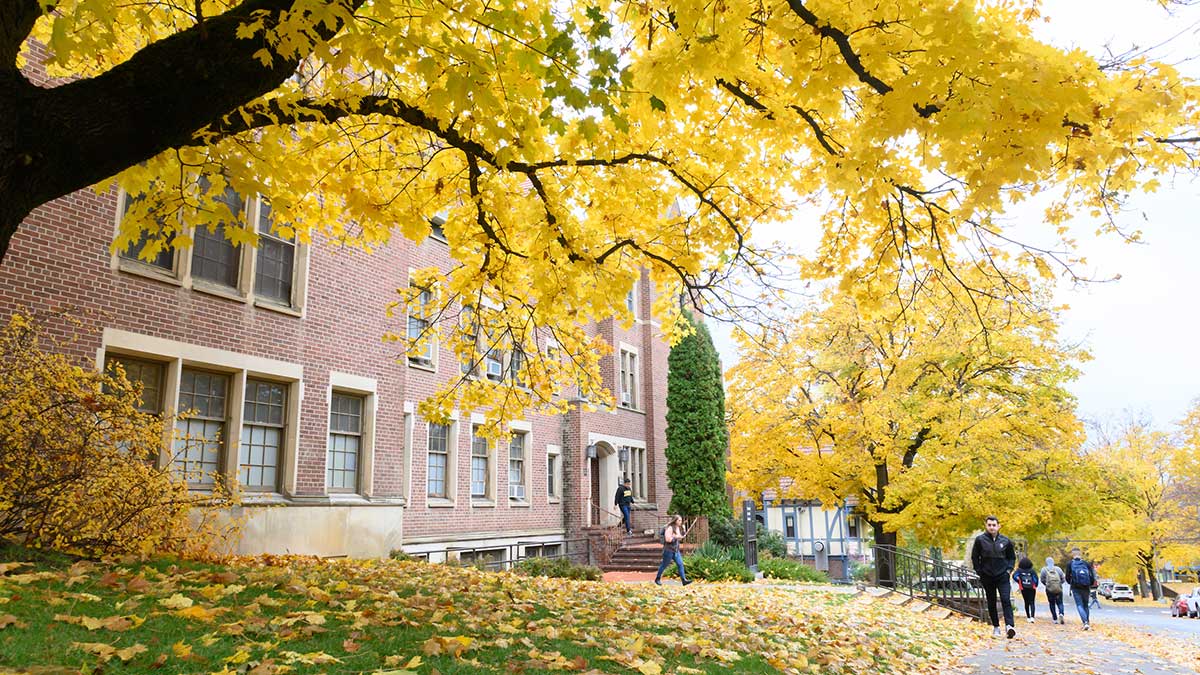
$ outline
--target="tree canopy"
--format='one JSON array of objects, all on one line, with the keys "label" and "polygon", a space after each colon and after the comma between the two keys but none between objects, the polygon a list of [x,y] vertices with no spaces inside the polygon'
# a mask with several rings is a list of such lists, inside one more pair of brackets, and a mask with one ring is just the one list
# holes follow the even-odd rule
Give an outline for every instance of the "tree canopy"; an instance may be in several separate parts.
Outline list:
[{"label": "tree canopy", "polygon": [[1095,474],[1080,458],[1082,427],[1074,413],[1074,398],[1064,389],[1085,354],[1057,340],[1054,311],[1023,308],[1000,298],[983,296],[974,307],[956,300],[954,284],[937,273],[917,275],[906,292],[887,296],[882,312],[868,311],[848,293],[830,291],[825,303],[793,319],[782,330],[740,336],[741,359],[729,374],[733,485],[754,495],[773,488],[786,497],[817,499],[831,506],[851,497],[874,528],[877,544],[895,544],[897,531],[917,532],[921,541],[945,546],[978,526],[985,514],[997,514],[1010,532],[1028,537],[1051,531],[1088,513]]},{"label": "tree canopy", "polygon": [[[844,278],[861,306],[880,306],[904,270],[933,265],[953,270],[962,254],[992,261],[1014,255],[1046,275],[1071,256],[1012,246],[996,215],[1009,203],[1046,190],[1056,195],[1046,226],[1061,229],[1068,214],[1084,211],[1111,229],[1124,194],[1155,187],[1163,174],[1192,164],[1200,113],[1196,87],[1169,65],[1138,58],[1103,64],[1079,50],[1064,51],[1034,40],[1029,26],[1039,18],[1037,1],[791,0],[771,6],[755,0],[556,2],[548,0],[131,0],[3,0],[0,4],[0,255],[30,210],[75,190],[118,184],[137,196],[114,245],[122,247],[149,230],[148,257],[165,244],[187,245],[192,228],[234,218],[220,198],[227,188],[268,198],[278,227],[305,242],[324,238],[370,249],[398,236],[422,241],[439,214],[457,266],[448,275],[418,274],[423,286],[437,285],[429,324],[470,359],[479,320],[493,339],[531,355],[523,387],[449,387],[433,407],[493,405],[502,415],[535,403],[554,404],[551,379],[582,379],[600,403],[597,349],[579,326],[597,318],[630,317],[622,301],[644,267],[662,290],[654,312],[671,340],[685,331],[674,300],[679,289],[709,296],[703,306],[750,311],[727,281],[737,265],[761,275],[770,263],[747,243],[755,224],[787,219],[798,202],[815,202],[823,208],[821,249],[799,263],[806,275]],[[552,325],[562,364],[544,362],[544,330]],[[253,243],[258,234],[249,224],[224,230],[233,240]],[[467,323],[457,317],[462,306],[496,308]],[[27,78],[43,64],[54,79],[41,86]]]}]

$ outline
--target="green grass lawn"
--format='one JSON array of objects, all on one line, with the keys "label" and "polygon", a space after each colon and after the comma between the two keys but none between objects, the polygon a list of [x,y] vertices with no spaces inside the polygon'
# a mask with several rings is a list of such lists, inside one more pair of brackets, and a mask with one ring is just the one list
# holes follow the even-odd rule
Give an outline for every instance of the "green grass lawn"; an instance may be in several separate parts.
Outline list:
[{"label": "green grass lawn", "polygon": [[969,628],[957,621],[939,621],[873,601],[805,588],[694,583],[690,587],[610,584],[527,577],[417,562],[328,560],[292,557],[237,559],[221,565],[172,560],[107,563],[80,562],[11,548],[0,550],[0,672],[85,673],[438,673],[522,672],[643,673],[809,672],[816,673],[916,673],[936,667],[963,645]]}]

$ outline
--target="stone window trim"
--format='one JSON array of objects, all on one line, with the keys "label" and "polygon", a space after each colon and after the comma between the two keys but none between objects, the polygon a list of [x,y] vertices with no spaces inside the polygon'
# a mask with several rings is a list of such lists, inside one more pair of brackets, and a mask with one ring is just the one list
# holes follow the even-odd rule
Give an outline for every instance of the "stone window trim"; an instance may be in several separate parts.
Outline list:
[{"label": "stone window trim", "polygon": [[[470,503],[473,508],[494,508],[502,501],[507,501],[507,497],[500,499],[499,466],[501,462],[498,443],[476,435],[476,430],[487,421],[482,413],[472,413],[470,417],[470,434],[467,442],[471,453],[471,459],[468,463],[468,483],[470,487]],[[476,458],[487,458],[484,477],[486,481],[485,491],[482,495],[476,492],[475,487],[477,483]],[[513,422],[512,427],[531,430],[529,423]],[[481,444],[486,440],[486,455],[475,453],[484,446],[475,447],[477,441]],[[503,495],[507,495],[506,487]],[[507,467],[507,461],[503,464]],[[507,450],[505,458],[507,460]]]},{"label": "stone window trim", "polygon": [[562,499],[563,487],[562,483],[563,477],[562,455],[561,446],[553,444],[546,444],[547,494],[547,501],[551,504],[561,503]]},{"label": "stone window trim", "polygon": [[[508,443],[504,444],[506,455],[504,464],[506,468],[506,492],[508,496],[508,503],[509,507],[524,508],[532,506],[534,493],[532,480],[534,463],[533,448],[533,426],[531,421],[525,420],[514,420],[509,423],[510,436]],[[511,483],[513,466],[513,450],[518,436],[521,440],[522,456],[521,479],[520,488],[515,492],[522,493],[514,497],[514,489]]]},{"label": "stone window trim", "polygon": [[[170,416],[178,412],[181,375],[184,368],[224,374],[229,377],[225,429],[226,445],[218,472],[223,476],[237,477],[240,470],[238,463],[244,418],[244,410],[247,378],[284,384],[286,402],[283,414],[286,421],[282,438],[276,478],[277,491],[247,491],[244,500],[248,503],[259,501],[277,502],[291,498],[295,493],[296,460],[299,450],[298,421],[303,388],[303,365],[249,355],[106,327],[101,334],[101,345],[97,350],[97,368],[104,368],[107,360],[125,358],[160,364],[162,368],[161,400],[164,414]],[[173,453],[173,428],[166,428],[158,460],[158,466],[169,466]]]},{"label": "stone window trim", "polygon": [[[334,371],[330,373],[325,399],[326,405],[326,438],[332,433],[330,408],[335,394],[357,397],[362,399],[360,443],[358,451],[357,478],[357,487],[352,491],[332,490],[326,485],[326,493],[333,495],[355,495],[368,499],[373,496],[375,437],[375,433],[378,403],[377,398],[378,382],[372,378]],[[322,471],[328,481],[328,465]],[[329,453],[326,447],[325,461],[328,462]]]},{"label": "stone window trim", "polygon": [[639,348],[624,342],[619,342],[616,351],[616,379],[618,384],[616,394],[616,402],[618,409],[630,410],[637,412],[644,412],[642,396],[642,366]]},{"label": "stone window trim", "polygon": [[[445,459],[444,478],[445,484],[444,495],[429,495],[427,489],[426,506],[436,508],[454,507],[457,501],[458,471],[458,422],[453,417],[445,426]],[[429,455],[435,424],[427,421],[425,425],[426,429],[426,470],[428,475],[428,467]]]},{"label": "stone window trim", "polygon": [[[406,337],[412,339],[413,321],[422,321],[425,325],[421,330],[428,333],[427,354],[407,354],[406,361],[409,367],[434,373],[438,372],[440,346],[439,333],[436,317],[423,319],[412,316],[405,306],[404,327]],[[422,288],[421,298],[428,292],[430,298],[421,304],[431,306],[437,301],[432,288]],[[409,268],[409,287],[419,288],[412,281],[412,276],[416,270]]]},{"label": "stone window trim", "polygon": [[[290,304],[283,304],[274,298],[260,296],[254,293],[259,247],[240,246],[238,281],[234,287],[195,277],[192,272],[192,248],[173,249],[171,269],[159,267],[142,260],[127,257],[120,251],[113,249],[110,254],[110,269],[118,273],[125,273],[152,279],[229,300],[250,304],[256,307],[295,317],[304,317],[307,300],[307,285],[310,245],[296,240],[294,253]],[[119,230],[127,194],[118,187],[113,234],[115,238]],[[257,223],[264,201],[261,195],[247,201],[246,216]]]}]

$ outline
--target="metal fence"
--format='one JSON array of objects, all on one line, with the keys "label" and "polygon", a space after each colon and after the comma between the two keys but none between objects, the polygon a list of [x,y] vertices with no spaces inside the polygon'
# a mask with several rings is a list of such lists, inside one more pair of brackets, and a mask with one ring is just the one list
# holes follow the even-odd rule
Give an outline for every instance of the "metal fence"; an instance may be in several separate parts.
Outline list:
[{"label": "metal fence", "polygon": [[969,569],[911,551],[888,545],[876,545],[874,548],[878,570],[887,570],[891,572],[891,579],[882,584],[896,592],[906,594],[913,598],[938,605],[981,621],[985,619],[984,595],[977,574]]}]

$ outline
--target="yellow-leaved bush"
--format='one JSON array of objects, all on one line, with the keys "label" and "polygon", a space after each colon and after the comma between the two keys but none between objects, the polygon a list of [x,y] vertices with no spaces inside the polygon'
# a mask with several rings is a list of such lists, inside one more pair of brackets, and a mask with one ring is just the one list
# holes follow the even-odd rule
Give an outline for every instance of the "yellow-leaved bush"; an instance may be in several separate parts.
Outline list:
[{"label": "yellow-leaved bush", "polygon": [[136,554],[171,552],[193,555],[212,552],[235,531],[237,523],[226,516],[228,507],[236,504],[236,495],[220,485],[210,493],[190,493],[186,483],[156,461],[172,426],[169,419],[139,411],[140,385],[131,384],[120,370],[104,373],[77,363],[60,351],[43,347],[48,317],[15,313],[0,335],[0,536],[29,546],[93,555]]}]

